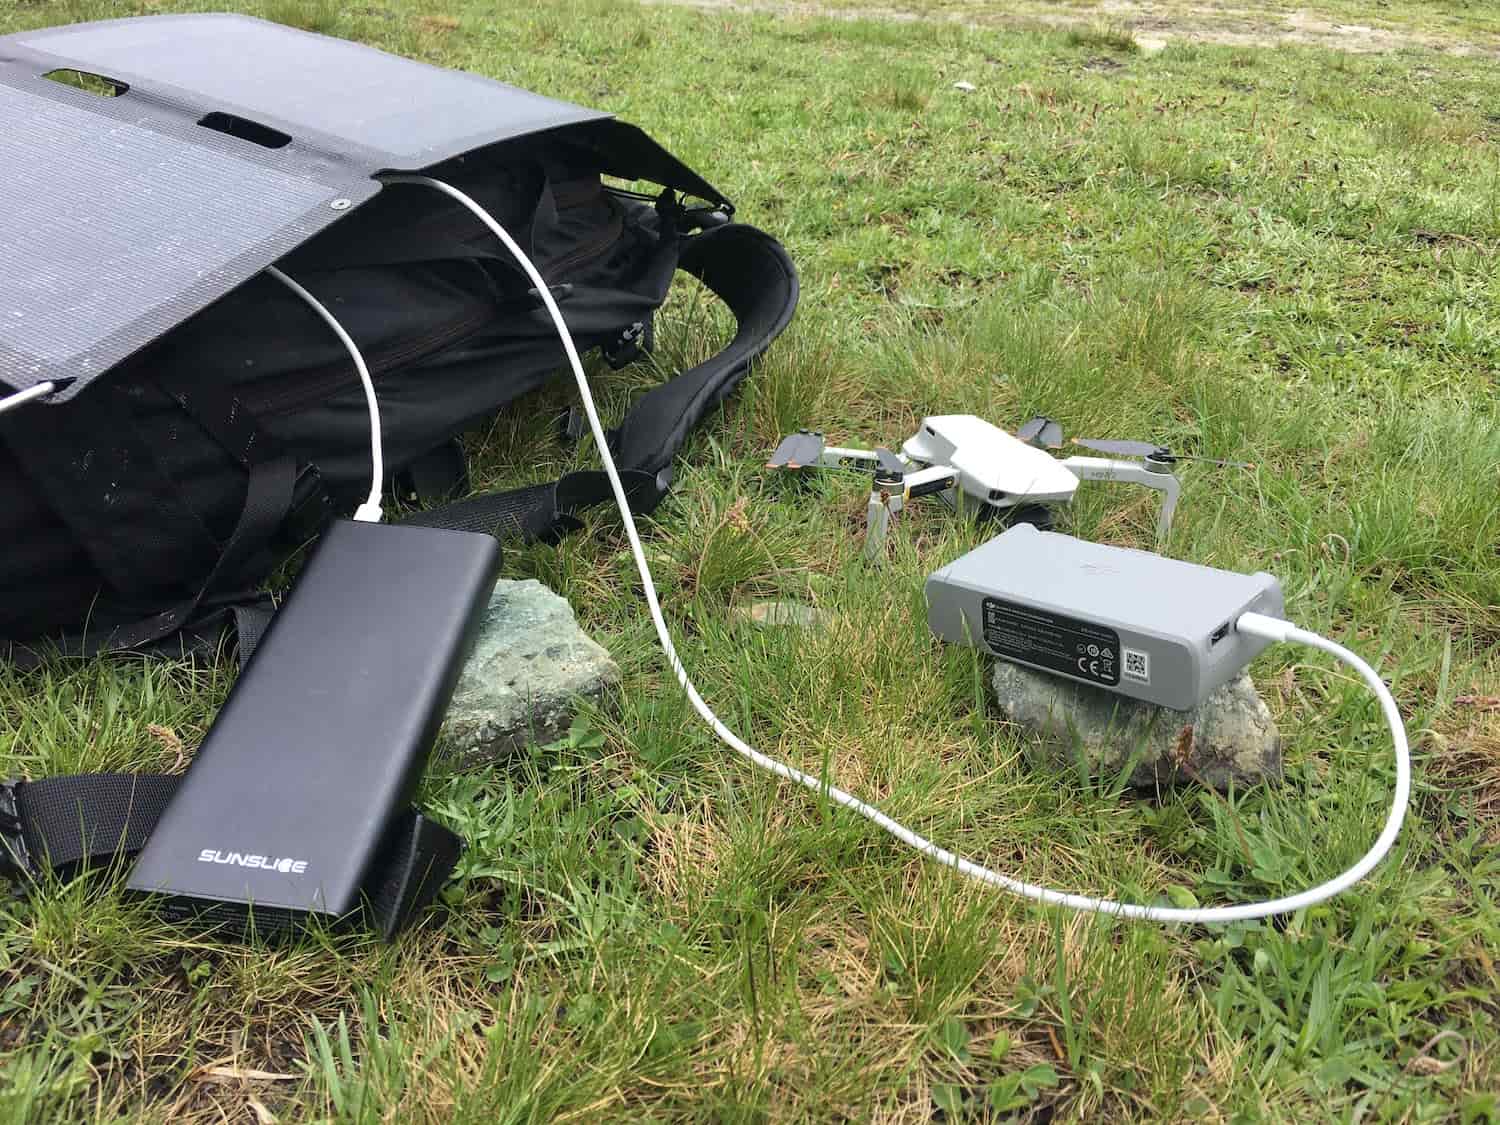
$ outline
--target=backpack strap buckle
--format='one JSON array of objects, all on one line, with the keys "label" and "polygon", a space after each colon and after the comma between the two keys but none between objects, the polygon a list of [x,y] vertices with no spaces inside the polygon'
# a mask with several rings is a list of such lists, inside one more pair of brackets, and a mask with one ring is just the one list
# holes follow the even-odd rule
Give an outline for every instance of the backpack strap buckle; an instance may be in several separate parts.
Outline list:
[{"label": "backpack strap buckle", "polygon": [[634,322],[623,331],[617,339],[603,348],[604,357],[612,369],[619,370],[640,358],[643,354],[651,351],[654,344],[653,319],[649,314],[641,320]]},{"label": "backpack strap buckle", "polygon": [[277,543],[286,547],[298,547],[318,535],[335,516],[335,507],[316,464],[309,462],[297,466],[289,508],[276,532]]},{"label": "backpack strap buckle", "polygon": [[726,225],[733,219],[734,209],[732,204],[726,202],[716,206],[706,206],[686,209],[682,212],[684,229],[688,231],[697,230],[707,231]]},{"label": "backpack strap buckle", "polygon": [[0,877],[17,884],[37,881],[40,871],[32,856],[24,834],[19,799],[19,789],[25,782],[20,779],[10,779],[0,783]]}]

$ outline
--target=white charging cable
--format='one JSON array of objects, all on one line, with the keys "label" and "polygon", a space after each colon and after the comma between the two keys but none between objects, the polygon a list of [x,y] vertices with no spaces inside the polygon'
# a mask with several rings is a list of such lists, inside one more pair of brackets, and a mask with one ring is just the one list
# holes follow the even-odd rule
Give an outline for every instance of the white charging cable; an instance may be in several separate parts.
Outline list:
[{"label": "white charging cable", "polygon": [[45,381],[25,389],[0,398],[0,414],[4,413],[46,396],[58,389],[58,384],[53,381]]},{"label": "white charging cable", "polygon": [[382,520],[383,456],[382,431],[378,403],[372,378],[361,352],[344,327],[318,299],[296,281],[274,266],[267,266],[265,272],[283,284],[304,301],[334,332],[353,362],[363,387],[369,416],[372,470],[370,491],[366,501],[355,510],[353,520],[378,523]]},{"label": "white charging cable", "polygon": [[1338,894],[1368,873],[1392,847],[1404,818],[1410,791],[1410,759],[1404,727],[1396,704],[1379,676],[1362,659],[1340,645],[1279,620],[1255,614],[1241,615],[1235,626],[1241,631],[1271,640],[1300,643],[1330,653],[1357,671],[1379,700],[1395,744],[1396,784],[1392,806],[1382,833],[1365,856],[1341,875],[1296,895],[1227,907],[1181,908],[1138,905],[1055,890],[998,873],[947,850],[903,826],[879,810],[818,777],[777,761],[746,744],[717,717],[695,688],[677,654],[662,613],[650,569],[573,340],[547,285],[535,266],[503,227],[471,197],[446,183],[423,175],[382,176],[383,182],[426,186],[444,193],[470,210],[506,247],[530,279],[557,329],[623,522],[656,632],[669,664],[693,708],[727,746],[769,772],[800,785],[864,817],[915,850],[974,879],[1038,901],[1077,910],[1152,921],[1186,923],[1222,923],[1260,918],[1301,909]]}]

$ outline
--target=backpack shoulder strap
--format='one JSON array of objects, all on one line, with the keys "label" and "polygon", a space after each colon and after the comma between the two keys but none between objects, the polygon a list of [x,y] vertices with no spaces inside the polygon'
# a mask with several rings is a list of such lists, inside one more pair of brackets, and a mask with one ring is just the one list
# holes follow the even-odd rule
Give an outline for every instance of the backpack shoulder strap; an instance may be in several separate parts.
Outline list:
[{"label": "backpack shoulder strap", "polygon": [[799,296],[799,281],[791,259],[777,240],[749,224],[725,224],[684,240],[678,268],[694,276],[719,297],[735,316],[738,331],[720,352],[644,395],[631,409],[614,435],[613,447],[620,469],[655,474],[667,468],[693,428],[741,382],[752,363],[791,322]]},{"label": "backpack shoulder strap", "polygon": [[[718,353],[645,394],[631,408],[619,427],[607,436],[634,511],[648,514],[663,500],[670,485],[672,460],[690,433],[745,377],[751,365],[791,322],[800,292],[797,270],[778,240],[752,226],[729,222],[683,240],[679,268],[697,278],[723,301],[737,320],[736,336]],[[579,525],[576,512],[609,499],[611,492],[604,472],[572,473],[558,481],[484,495],[418,512],[404,523],[497,533],[503,537],[549,541]]]}]

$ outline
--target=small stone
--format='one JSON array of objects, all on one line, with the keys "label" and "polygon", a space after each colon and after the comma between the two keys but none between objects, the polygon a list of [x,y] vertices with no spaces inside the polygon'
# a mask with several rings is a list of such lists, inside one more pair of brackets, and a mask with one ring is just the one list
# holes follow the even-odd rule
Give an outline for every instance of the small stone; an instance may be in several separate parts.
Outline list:
[{"label": "small stone", "polygon": [[580,630],[569,603],[535,580],[500,580],[495,587],[469,658],[461,674],[447,716],[445,729],[448,745],[463,759],[471,762],[505,756],[526,745],[551,743],[566,733],[581,699],[596,699],[619,680],[619,670],[609,653]]},{"label": "small stone", "polygon": [[831,618],[827,612],[802,603],[782,601],[760,601],[737,609],[736,613],[744,619],[755,625],[765,628],[784,627],[788,626],[806,628],[826,626]]},{"label": "small stone", "polygon": [[999,707],[1009,719],[1040,737],[1050,756],[1062,767],[1077,763],[1080,749],[1093,775],[1113,778],[1138,753],[1128,784],[1142,789],[1193,780],[1222,790],[1232,783],[1242,786],[1281,778],[1281,743],[1275,721],[1246,673],[1212,692],[1200,706],[1190,711],[1175,711],[1002,661],[996,661],[992,681]]},{"label": "small stone", "polygon": [[977,88],[974,84],[966,80],[960,80],[953,83],[953,88],[963,92],[974,92]]}]

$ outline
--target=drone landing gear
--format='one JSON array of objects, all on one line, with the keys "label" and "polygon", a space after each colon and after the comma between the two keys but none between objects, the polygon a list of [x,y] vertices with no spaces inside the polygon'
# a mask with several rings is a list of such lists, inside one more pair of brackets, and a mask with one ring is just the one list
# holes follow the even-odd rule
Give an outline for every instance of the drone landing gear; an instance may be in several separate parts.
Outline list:
[{"label": "drone landing gear", "polygon": [[867,527],[863,553],[866,560],[873,560],[882,554],[892,518],[903,509],[907,500],[935,494],[947,495],[957,487],[957,474],[946,466],[913,468],[904,464],[886,449],[876,449],[877,465],[874,475],[874,482],[867,505]]}]

